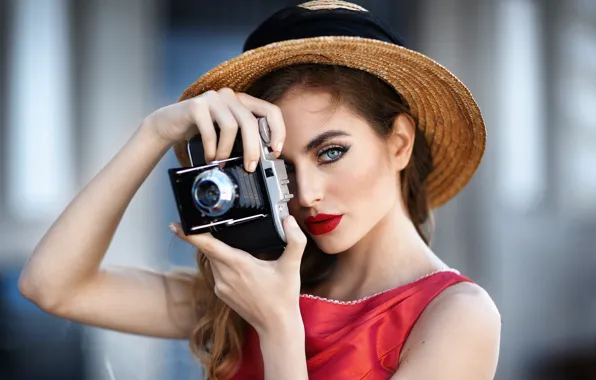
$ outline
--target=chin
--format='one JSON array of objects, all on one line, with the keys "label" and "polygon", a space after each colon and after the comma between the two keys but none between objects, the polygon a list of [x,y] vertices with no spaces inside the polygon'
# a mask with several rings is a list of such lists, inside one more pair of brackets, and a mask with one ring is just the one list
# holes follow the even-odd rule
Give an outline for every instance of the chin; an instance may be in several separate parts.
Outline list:
[{"label": "chin", "polygon": [[337,229],[327,234],[313,236],[312,234],[309,234],[310,238],[314,241],[320,250],[327,254],[333,255],[342,253],[348,250],[356,244],[360,239],[360,234],[353,231],[347,232],[345,226],[341,226]]},{"label": "chin", "polygon": [[326,254],[333,255],[339,254],[346,251],[349,247],[348,245],[339,243],[340,244],[334,244],[330,242],[322,242],[318,239],[313,239],[317,245],[320,250]]}]

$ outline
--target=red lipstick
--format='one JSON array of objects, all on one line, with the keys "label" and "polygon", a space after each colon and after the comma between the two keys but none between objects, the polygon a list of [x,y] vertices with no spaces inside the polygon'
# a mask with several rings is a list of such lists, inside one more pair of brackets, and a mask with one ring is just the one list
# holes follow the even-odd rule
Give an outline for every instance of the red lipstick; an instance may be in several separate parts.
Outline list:
[{"label": "red lipstick", "polygon": [[310,216],[306,218],[304,222],[309,232],[313,235],[320,235],[328,233],[334,230],[338,226],[342,219],[343,215],[319,214],[315,216]]}]

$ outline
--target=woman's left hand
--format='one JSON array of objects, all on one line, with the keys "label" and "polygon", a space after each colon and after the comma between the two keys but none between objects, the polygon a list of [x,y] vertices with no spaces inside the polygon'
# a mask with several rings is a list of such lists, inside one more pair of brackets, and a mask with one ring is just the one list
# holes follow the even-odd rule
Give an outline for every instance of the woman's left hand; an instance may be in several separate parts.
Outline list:
[{"label": "woman's left hand", "polygon": [[281,257],[275,261],[266,261],[258,259],[244,251],[233,248],[207,233],[197,235],[185,236],[179,224],[173,223],[176,229],[176,235],[201,250],[209,260],[215,280],[214,293],[224,302],[255,328],[259,334],[270,332],[280,328],[282,324],[301,320],[299,307],[300,285],[300,265],[307,239],[293,217],[289,216],[283,221],[283,225],[287,241],[287,246]]}]

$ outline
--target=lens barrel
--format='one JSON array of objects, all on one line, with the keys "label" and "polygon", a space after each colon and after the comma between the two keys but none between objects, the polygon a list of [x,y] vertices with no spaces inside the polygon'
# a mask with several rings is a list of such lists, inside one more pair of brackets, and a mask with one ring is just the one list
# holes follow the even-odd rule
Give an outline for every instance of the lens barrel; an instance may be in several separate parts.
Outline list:
[{"label": "lens barrel", "polygon": [[192,197],[195,204],[206,216],[214,217],[223,215],[233,206],[236,198],[236,185],[230,176],[218,168],[213,168],[202,172],[196,177],[192,187]]}]

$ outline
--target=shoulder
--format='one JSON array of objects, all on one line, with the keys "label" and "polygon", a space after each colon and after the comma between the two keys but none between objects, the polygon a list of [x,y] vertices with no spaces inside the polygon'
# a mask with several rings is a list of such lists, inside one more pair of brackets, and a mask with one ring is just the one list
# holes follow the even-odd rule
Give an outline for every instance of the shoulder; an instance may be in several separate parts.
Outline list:
[{"label": "shoulder", "polygon": [[493,325],[498,328],[501,324],[500,314],[494,302],[488,293],[481,287],[475,283],[465,282],[461,282],[450,286],[438,295],[426,308],[419,321],[422,324],[436,325],[439,320],[444,324],[446,318],[453,319],[453,323],[469,325],[471,323],[480,323],[487,327]]},{"label": "shoulder", "polygon": [[501,320],[500,314],[494,302],[487,292],[477,284],[466,282],[461,282],[448,287],[432,301],[428,305],[414,326],[408,340],[415,346],[417,337],[423,337],[432,336],[436,339],[454,338],[458,341],[473,340],[495,340],[500,336]]},{"label": "shoulder", "polygon": [[[439,294],[426,308],[414,326],[403,348],[400,358],[399,373],[411,372],[408,376],[414,375],[418,378],[432,378],[440,373],[440,379],[492,379],[496,368],[500,341],[501,319],[498,309],[488,293],[481,286],[471,283],[463,282],[452,285]],[[432,361],[434,365],[427,365]],[[432,371],[441,371],[433,374]]]}]

